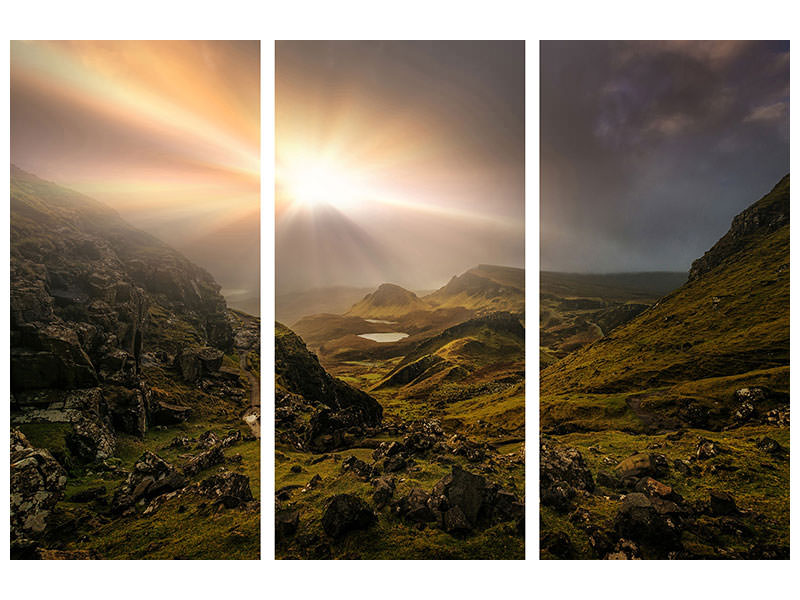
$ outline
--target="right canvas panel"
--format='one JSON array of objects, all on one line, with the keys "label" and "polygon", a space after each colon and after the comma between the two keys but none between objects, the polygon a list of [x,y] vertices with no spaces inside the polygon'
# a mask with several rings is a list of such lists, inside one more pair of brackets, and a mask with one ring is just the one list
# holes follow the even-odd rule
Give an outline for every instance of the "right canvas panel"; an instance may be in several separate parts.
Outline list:
[{"label": "right canvas panel", "polygon": [[544,559],[789,559],[789,42],[727,41],[549,42],[540,45],[541,108],[540,301],[540,555]]}]

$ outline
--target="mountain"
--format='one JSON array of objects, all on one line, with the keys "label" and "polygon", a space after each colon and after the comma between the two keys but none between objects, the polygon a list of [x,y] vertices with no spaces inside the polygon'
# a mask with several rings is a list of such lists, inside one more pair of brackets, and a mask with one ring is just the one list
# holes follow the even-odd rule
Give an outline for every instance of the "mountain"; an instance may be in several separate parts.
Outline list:
[{"label": "mountain", "polygon": [[414,312],[430,310],[430,306],[419,298],[412,292],[394,284],[385,283],[379,286],[375,292],[368,294],[360,301],[352,306],[344,315],[376,319],[390,319],[404,316]]},{"label": "mountain", "polygon": [[693,264],[689,281],[637,317],[591,345],[550,366],[541,373],[542,392],[568,389],[578,391],[615,391],[637,386],[649,387],[708,377],[733,375],[755,369],[763,369],[787,365],[789,356],[789,180],[788,174],[763,198],[736,217],[729,232],[702,258]]},{"label": "mountain", "polygon": [[506,311],[524,314],[525,304],[525,269],[488,265],[479,265],[458,276],[453,276],[445,286],[422,299],[426,302],[436,308],[455,307],[462,307],[481,312]]},{"label": "mountain", "polygon": [[[135,558],[221,557],[214,541],[234,522],[242,533],[238,547],[228,549],[241,558],[259,556],[259,522],[256,507],[259,490],[250,488],[250,478],[259,472],[258,429],[260,399],[258,393],[259,319],[227,308],[217,283],[210,274],[158,239],[127,224],[115,211],[92,199],[11,166],[10,249],[11,424],[17,450],[12,458],[12,497],[21,500],[13,506],[12,555],[49,557],[53,551],[67,557]],[[236,509],[227,526],[211,522],[197,507],[228,484]],[[29,469],[29,455],[50,456],[46,463],[65,475],[49,482]],[[226,461],[225,451],[235,445],[241,459],[222,479],[209,478],[208,469]],[[95,490],[89,499],[75,500],[86,489]],[[159,521],[141,525],[157,509]],[[133,533],[144,525],[151,534],[146,536]],[[155,549],[153,539],[171,540]],[[66,534],[58,523],[74,523]],[[46,506],[36,498],[51,497]]]}]

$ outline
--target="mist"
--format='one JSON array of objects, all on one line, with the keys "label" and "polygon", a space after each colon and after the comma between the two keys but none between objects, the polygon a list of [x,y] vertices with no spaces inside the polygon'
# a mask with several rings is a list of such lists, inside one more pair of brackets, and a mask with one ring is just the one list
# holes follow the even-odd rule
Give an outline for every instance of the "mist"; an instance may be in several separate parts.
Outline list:
[{"label": "mist", "polygon": [[59,42],[12,42],[11,51],[11,161],[15,165],[38,176],[86,194],[117,210],[127,222],[160,238],[214,275],[230,305],[253,312],[258,311],[259,286],[260,186],[260,47],[258,42]]},{"label": "mist", "polygon": [[[524,267],[524,42],[277,42],[276,49],[276,285],[278,294],[335,285],[374,286],[387,281],[412,289],[434,289],[478,263]],[[315,178],[325,183],[309,190]]]}]

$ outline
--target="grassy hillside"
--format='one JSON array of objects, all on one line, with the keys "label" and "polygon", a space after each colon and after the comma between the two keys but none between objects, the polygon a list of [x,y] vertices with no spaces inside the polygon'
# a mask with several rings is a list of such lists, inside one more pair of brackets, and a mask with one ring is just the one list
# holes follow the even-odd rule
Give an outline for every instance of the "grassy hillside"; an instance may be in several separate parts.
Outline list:
[{"label": "grassy hillside", "polygon": [[[541,375],[542,393],[552,393],[563,390],[605,393],[640,387],[651,387],[710,377],[730,375],[789,364],[789,228],[787,223],[774,231],[741,239],[730,255],[700,278],[688,282],[633,320],[619,327],[597,342],[578,351],[544,370]],[[787,177],[755,206],[783,204],[788,215],[789,181]]]},{"label": "grassy hillside", "polygon": [[[788,175],[769,193],[734,219],[729,232],[693,265],[687,281],[628,322],[611,329],[603,337],[559,359],[553,355],[541,373],[540,423],[542,436],[541,473],[541,554],[543,558],[788,558],[789,513],[789,179]],[[615,293],[591,283],[581,293]],[[550,279],[550,292],[557,287]]]}]

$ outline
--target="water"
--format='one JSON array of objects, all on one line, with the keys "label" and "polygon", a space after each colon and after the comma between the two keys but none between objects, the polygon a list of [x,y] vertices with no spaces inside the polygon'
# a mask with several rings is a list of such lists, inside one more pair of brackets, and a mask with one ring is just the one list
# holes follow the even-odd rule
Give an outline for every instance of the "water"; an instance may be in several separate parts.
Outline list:
[{"label": "water", "polygon": [[375,333],[359,334],[358,336],[366,339],[380,343],[384,343],[395,342],[407,337],[409,335],[405,333],[392,332],[390,333]]}]

